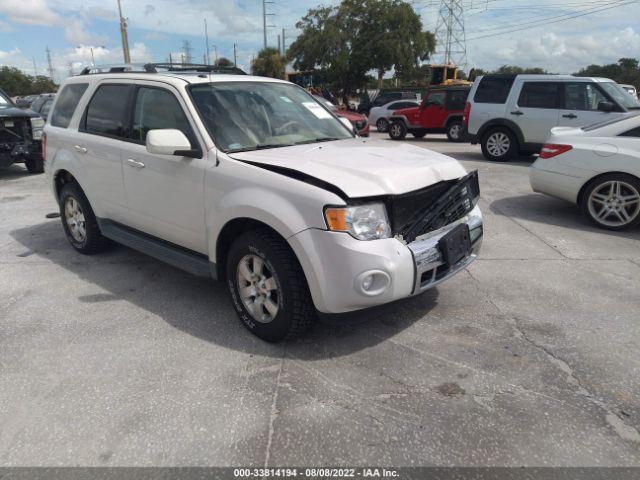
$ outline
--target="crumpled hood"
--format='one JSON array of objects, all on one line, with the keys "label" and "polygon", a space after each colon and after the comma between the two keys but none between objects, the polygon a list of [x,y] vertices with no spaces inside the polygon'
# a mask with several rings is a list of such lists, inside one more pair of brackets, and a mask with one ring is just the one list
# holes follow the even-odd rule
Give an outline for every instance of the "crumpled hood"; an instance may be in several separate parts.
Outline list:
[{"label": "crumpled hood", "polygon": [[423,188],[442,181],[456,179],[465,175],[466,171],[457,160],[442,154],[405,143],[379,140],[370,140],[357,138],[321,143],[235,153],[230,154],[231,158],[278,168],[297,171],[333,185],[352,198],[405,193]]},{"label": "crumpled hood", "polygon": [[0,118],[11,117],[31,117],[31,118],[40,116],[38,114],[30,110],[24,110],[17,107],[8,106],[6,107],[0,107]]}]

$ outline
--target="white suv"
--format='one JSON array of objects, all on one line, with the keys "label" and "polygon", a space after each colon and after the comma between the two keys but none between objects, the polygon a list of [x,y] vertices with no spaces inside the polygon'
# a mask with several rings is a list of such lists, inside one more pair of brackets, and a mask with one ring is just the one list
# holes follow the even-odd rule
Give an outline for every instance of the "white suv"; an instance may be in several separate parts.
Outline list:
[{"label": "white suv", "polygon": [[204,67],[193,67],[193,71],[160,71],[160,66],[146,65],[144,72],[122,67],[105,73],[86,73],[64,81],[45,129],[46,175],[60,207],[63,228],[72,247],[88,255],[106,248],[109,239],[136,249],[198,275],[226,281],[238,316],[251,331],[267,341],[278,341],[304,331],[318,312],[346,312],[389,302],[425,291],[469,265],[478,253],[482,237],[482,217],[477,205],[479,192],[477,172],[467,173],[455,159],[407,144],[362,139],[303,89],[285,81],[241,75],[213,74]]},{"label": "white suv", "polygon": [[464,121],[473,144],[480,143],[485,159],[497,161],[509,160],[517,155],[538,153],[549,135],[551,128],[558,126],[579,127],[598,123],[624,115],[640,107],[640,103],[626,92],[621,86],[609,79],[599,78],[576,77],[565,75],[492,75],[477,77],[470,92],[464,114]]}]

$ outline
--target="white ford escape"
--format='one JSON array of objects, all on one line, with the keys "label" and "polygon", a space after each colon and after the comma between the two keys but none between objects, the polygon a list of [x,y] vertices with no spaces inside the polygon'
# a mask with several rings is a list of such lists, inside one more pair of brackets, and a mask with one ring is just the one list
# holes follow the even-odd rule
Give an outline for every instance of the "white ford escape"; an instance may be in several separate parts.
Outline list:
[{"label": "white ford escape", "polygon": [[317,311],[328,313],[346,312],[381,304],[423,292],[468,266],[477,256],[482,238],[482,216],[476,204],[479,196],[477,172],[467,173],[456,160],[431,151],[395,142],[366,140],[355,137],[351,129],[297,85],[273,79],[207,71],[206,67],[161,70],[161,65],[147,65],[140,72],[126,66],[101,73],[86,72],[63,82],[45,129],[46,173],[61,212],[63,229],[73,248],[88,255],[106,248],[109,239],[141,251],[193,273],[225,281],[240,319],[254,334],[274,342],[300,333],[311,323]]}]

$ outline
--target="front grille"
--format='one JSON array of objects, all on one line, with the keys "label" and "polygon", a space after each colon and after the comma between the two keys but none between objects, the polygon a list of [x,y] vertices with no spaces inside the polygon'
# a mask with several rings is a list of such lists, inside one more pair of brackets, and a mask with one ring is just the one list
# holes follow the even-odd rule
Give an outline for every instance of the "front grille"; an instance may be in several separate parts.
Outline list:
[{"label": "front grille", "polygon": [[[422,235],[450,224],[464,217],[475,207],[480,194],[477,170],[457,181],[449,182],[440,182],[446,185],[438,184],[434,185],[438,194],[433,197],[430,202],[423,203],[419,206],[415,206],[414,214],[409,222],[396,231],[403,236],[406,242],[411,242]],[[395,217],[391,222],[395,227]]]},{"label": "front grille", "polygon": [[12,118],[4,117],[0,119],[0,144],[12,144],[24,142],[27,136],[29,136],[30,126],[29,118]]}]

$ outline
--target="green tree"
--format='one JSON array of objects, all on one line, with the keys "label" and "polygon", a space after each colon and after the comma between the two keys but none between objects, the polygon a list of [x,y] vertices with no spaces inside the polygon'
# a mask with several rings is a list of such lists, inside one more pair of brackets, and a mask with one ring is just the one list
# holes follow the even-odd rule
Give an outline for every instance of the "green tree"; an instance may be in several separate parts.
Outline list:
[{"label": "green tree", "polygon": [[26,74],[14,67],[2,66],[0,69],[0,86],[9,96],[47,93],[56,91],[57,87],[50,78],[43,76],[34,77]]},{"label": "green tree", "polygon": [[257,57],[252,61],[251,70],[254,75],[283,79],[284,77],[286,61],[278,51],[276,48],[264,48],[259,52]]},{"label": "green tree", "polygon": [[575,75],[580,76],[592,76],[609,78],[621,84],[630,84],[640,88],[640,63],[637,59],[631,58],[620,58],[617,63],[604,65],[590,65],[578,71]]},{"label": "green tree", "polygon": [[225,57],[220,57],[215,61],[215,66],[220,67],[233,67],[234,65],[233,61]]}]

